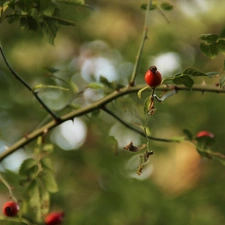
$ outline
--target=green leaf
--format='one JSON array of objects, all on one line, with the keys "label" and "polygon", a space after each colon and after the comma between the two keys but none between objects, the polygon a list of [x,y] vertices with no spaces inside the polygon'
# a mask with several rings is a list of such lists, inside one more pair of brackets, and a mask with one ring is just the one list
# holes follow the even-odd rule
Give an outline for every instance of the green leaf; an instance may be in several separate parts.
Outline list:
[{"label": "green leaf", "polygon": [[161,3],[160,7],[163,9],[168,11],[173,9],[173,5],[167,2],[162,2],[164,3]]},{"label": "green leaf", "polygon": [[218,48],[220,52],[225,53],[225,40],[223,39],[219,39],[217,43],[219,44],[217,44],[217,48]]},{"label": "green leaf", "polygon": [[85,1],[83,0],[56,0],[56,2],[63,3],[73,4],[78,5],[85,5]]},{"label": "green leaf", "polygon": [[92,115],[91,113],[92,117],[98,117],[100,115],[101,111],[102,110],[99,109],[92,111]]},{"label": "green leaf", "polygon": [[29,185],[27,188],[26,192],[28,193],[29,197],[29,204],[32,208],[36,208],[39,204],[40,200],[40,196],[39,192],[38,183],[37,184],[36,180],[33,180]]},{"label": "green leaf", "polygon": [[200,37],[200,39],[207,42],[208,43],[215,43],[217,41],[218,37],[218,35],[214,34],[202,34]]},{"label": "green leaf", "polygon": [[69,91],[69,89],[67,88],[62,87],[53,85],[48,85],[39,84],[35,85],[32,89],[33,93],[36,89],[45,88],[58,89],[64,91]]},{"label": "green leaf", "polygon": [[208,75],[206,76],[211,77],[216,76],[220,73],[215,71],[213,72],[206,72],[205,75]]},{"label": "green leaf", "polygon": [[[157,8],[157,5],[154,3],[152,3],[150,9],[151,10],[153,10]],[[142,4],[141,7],[141,9],[146,10],[147,8],[147,4]]]},{"label": "green leaf", "polygon": [[42,151],[49,154],[53,152],[54,148],[53,144],[45,144],[42,149]]},{"label": "green leaf", "polygon": [[141,99],[142,92],[146,90],[147,89],[149,89],[149,86],[145,86],[145,87],[139,90],[137,94],[139,99]]},{"label": "green leaf", "polygon": [[202,152],[203,152],[207,149],[212,145],[215,143],[215,139],[211,137],[205,136],[201,136],[203,137],[198,137],[196,138],[197,144],[197,146],[196,144],[198,150]]},{"label": "green leaf", "polygon": [[32,170],[33,172],[33,169],[37,169],[37,164],[35,160],[31,158],[24,160],[19,169],[19,174],[22,175],[27,175],[29,172],[30,171]]},{"label": "green leaf", "polygon": [[190,140],[190,142],[193,138],[193,136],[191,132],[187,129],[183,129],[184,134],[187,136],[188,140]]},{"label": "green leaf", "polygon": [[19,21],[22,16],[20,15],[14,14],[12,14],[7,17],[7,21],[9,24]]},{"label": "green leaf", "polygon": [[112,83],[108,81],[108,79],[106,77],[102,76],[100,76],[100,82],[106,86],[109,87],[111,87]]},{"label": "green leaf", "polygon": [[51,162],[50,158],[45,158],[47,157],[43,158],[40,160],[40,162],[41,166],[44,172],[53,172],[52,162]]},{"label": "green leaf", "polygon": [[145,114],[149,113],[149,110],[151,99],[150,97],[147,97],[144,102],[144,110]]},{"label": "green leaf", "polygon": [[47,190],[41,187],[39,187],[40,199],[40,203],[41,215],[46,215],[48,213],[50,204],[50,195],[48,191],[45,191]]},{"label": "green leaf", "polygon": [[22,16],[20,19],[20,27],[24,30],[31,30],[36,31],[38,27],[38,25],[35,19],[31,16]]},{"label": "green leaf", "polygon": [[51,193],[54,193],[58,191],[58,187],[55,180],[55,179],[53,175],[55,174],[51,173],[41,172],[39,175],[39,177],[47,191]]},{"label": "green leaf", "polygon": [[40,24],[41,28],[42,31],[44,35],[48,42],[52,45],[54,45],[54,40],[56,36],[59,26],[59,22],[58,20],[51,17],[45,16],[43,16]]},{"label": "green leaf", "polygon": [[225,76],[224,76],[220,78],[220,83],[219,81],[220,87],[221,88],[223,88],[225,83]]},{"label": "green leaf", "polygon": [[87,87],[93,89],[100,89],[104,87],[100,84],[98,83],[89,83]]},{"label": "green leaf", "polygon": [[191,89],[194,83],[193,79],[188,76],[177,76],[179,77],[174,77],[173,82],[174,84],[178,85],[182,84]]},{"label": "green leaf", "polygon": [[204,55],[205,54],[207,57],[214,58],[218,55],[219,51],[217,47],[217,44],[216,43],[210,44],[204,43],[206,42],[201,42],[200,44],[200,48]]},{"label": "green leaf", "polygon": [[183,75],[198,76],[206,76],[206,74],[194,68],[188,68],[184,70],[182,74]]},{"label": "green leaf", "polygon": [[109,136],[107,139],[107,145],[111,147],[112,150],[115,155],[118,154],[118,149],[119,151],[118,147],[118,143],[117,139],[113,136]]}]

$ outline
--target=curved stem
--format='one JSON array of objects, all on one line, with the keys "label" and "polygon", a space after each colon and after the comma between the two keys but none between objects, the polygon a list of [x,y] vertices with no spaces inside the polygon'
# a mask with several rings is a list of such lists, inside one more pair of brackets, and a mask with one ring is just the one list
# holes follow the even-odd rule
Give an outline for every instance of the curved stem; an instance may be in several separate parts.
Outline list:
[{"label": "curved stem", "polygon": [[[6,150],[0,154],[0,162],[6,157],[17,150],[18,149],[23,147],[39,136],[45,134],[52,129],[63,122],[80,116],[85,115],[97,109],[99,109],[103,106],[122,96],[127,95],[131,93],[136,93],[141,89],[147,85],[143,84],[142,85],[138,85],[133,87],[127,87],[123,88],[118,91],[115,91],[103,98],[97,101],[92,104],[76,110],[74,110],[69,113],[62,116],[60,122],[56,123],[55,121],[52,121],[43,126],[38,129],[35,130],[24,137],[22,138],[11,146],[6,148]],[[194,85],[191,90],[193,93],[193,91],[202,92],[221,93],[225,93],[225,89],[220,89],[217,87],[208,86],[204,85]],[[170,91],[173,87],[174,89],[174,85],[171,86],[159,87],[156,88],[156,91]],[[176,86],[176,90],[179,91],[190,91],[190,89],[186,87],[182,86]]]},{"label": "curved stem", "polygon": [[2,46],[0,46],[0,51],[2,55],[4,61],[10,71],[20,83],[22,83],[34,96],[41,105],[48,113],[49,114],[52,116],[57,123],[60,122],[60,118],[55,115],[48,107],[39,97],[37,92],[34,92],[32,88],[16,73],[10,65],[7,59],[6,58],[6,57],[2,48]]},{"label": "curved stem", "polygon": [[12,189],[9,184],[1,174],[0,175],[0,181],[5,185],[9,192],[10,198],[12,198],[16,203],[17,201],[17,199],[15,198],[13,194]]},{"label": "curved stem", "polygon": [[148,2],[147,6],[145,20],[143,34],[142,33],[142,38],[139,48],[136,58],[133,70],[129,84],[130,86],[134,86],[135,82],[135,79],[137,75],[138,67],[139,69],[140,60],[144,46],[145,41],[147,38],[148,29],[149,19],[150,9],[152,2],[152,0],[149,0],[149,4]]}]

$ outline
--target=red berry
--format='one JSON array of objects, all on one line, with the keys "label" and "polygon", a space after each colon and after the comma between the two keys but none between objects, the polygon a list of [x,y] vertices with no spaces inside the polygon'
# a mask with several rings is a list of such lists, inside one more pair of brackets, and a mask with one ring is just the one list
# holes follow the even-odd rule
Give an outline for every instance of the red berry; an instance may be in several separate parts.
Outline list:
[{"label": "red berry", "polygon": [[10,217],[16,216],[18,214],[19,210],[19,206],[16,202],[10,201],[8,202],[7,202],[4,204],[2,209],[5,216]]},{"label": "red berry", "polygon": [[162,79],[161,73],[157,70],[156,66],[151,66],[147,72],[145,74],[145,80],[148,85],[153,88],[154,87],[158,86],[161,83]]},{"label": "red berry", "polygon": [[197,138],[207,136],[211,138],[214,138],[214,134],[208,131],[201,131],[199,132],[198,132],[196,136]]},{"label": "red berry", "polygon": [[49,214],[48,214],[45,219],[45,224],[48,225],[59,225],[61,224],[63,220],[64,214],[63,212],[53,212]]}]

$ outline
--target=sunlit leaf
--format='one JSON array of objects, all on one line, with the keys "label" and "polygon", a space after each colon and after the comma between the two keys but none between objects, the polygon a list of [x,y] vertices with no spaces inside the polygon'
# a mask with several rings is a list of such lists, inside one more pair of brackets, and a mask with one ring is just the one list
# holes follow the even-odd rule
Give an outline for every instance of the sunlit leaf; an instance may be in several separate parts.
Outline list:
[{"label": "sunlit leaf", "polygon": [[41,213],[42,215],[46,215],[48,213],[50,204],[50,195],[48,191],[46,191],[46,189],[40,186],[39,188],[40,198],[40,205]]},{"label": "sunlit leaf", "polygon": [[36,180],[33,180],[29,185],[27,188],[26,192],[27,192],[30,198],[29,199],[29,205],[32,207],[39,208],[36,206],[38,206],[40,201],[40,197],[38,183],[37,184]]},{"label": "sunlit leaf", "polygon": [[48,85],[39,84],[35,85],[32,89],[34,91],[37,89],[47,88],[54,89],[58,89],[64,91],[69,91],[69,89],[67,88],[62,87],[53,85]]},{"label": "sunlit leaf", "polygon": [[43,170],[49,172],[53,172],[52,162],[51,162],[50,158],[44,157],[46,158],[42,158],[40,161],[40,165],[41,164]]},{"label": "sunlit leaf", "polygon": [[44,186],[48,192],[53,193],[58,191],[58,187],[55,180],[54,175],[55,174],[51,173],[42,172],[39,174],[39,178],[42,182]]},{"label": "sunlit leaf", "polygon": [[29,171],[30,170],[31,170],[35,168],[36,170],[36,166],[37,164],[35,160],[31,158],[24,160],[19,169],[19,174],[22,175],[26,175]]},{"label": "sunlit leaf", "polygon": [[104,87],[100,84],[98,83],[89,83],[87,87],[93,89],[100,89]]}]

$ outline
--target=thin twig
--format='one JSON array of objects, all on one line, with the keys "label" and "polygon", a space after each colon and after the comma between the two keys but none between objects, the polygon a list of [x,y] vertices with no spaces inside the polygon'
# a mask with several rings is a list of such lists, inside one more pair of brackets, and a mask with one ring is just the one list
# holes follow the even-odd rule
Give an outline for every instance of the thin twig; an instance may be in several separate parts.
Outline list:
[{"label": "thin twig", "polygon": [[17,199],[14,197],[11,186],[9,184],[1,174],[0,175],[0,181],[5,185],[9,192],[10,198],[16,202],[17,202]]},{"label": "thin twig", "polygon": [[41,105],[48,113],[49,114],[52,116],[57,123],[61,121],[61,119],[57,116],[56,116],[54,112],[52,112],[49,108],[39,97],[37,92],[34,92],[32,88],[17,74],[10,65],[7,59],[6,58],[6,57],[2,48],[2,46],[0,46],[0,51],[2,55],[4,61],[10,71],[20,83],[22,83],[33,95]]},{"label": "thin twig", "polygon": [[147,138],[151,140],[163,142],[179,142],[178,140],[170,139],[159,138],[147,135],[146,134],[146,133],[139,130],[130,125],[123,120],[119,117],[116,115],[110,110],[105,106],[104,106],[102,107],[101,108],[101,109],[114,118],[126,127],[131,130],[137,133],[142,136]]},{"label": "thin twig", "polygon": [[130,86],[134,86],[135,82],[135,79],[137,75],[138,67],[139,69],[140,60],[143,50],[145,41],[147,38],[148,29],[149,21],[150,8],[152,3],[152,0],[149,0],[149,4],[148,2],[147,6],[145,19],[144,28],[141,41],[138,52],[136,58],[133,70],[129,84]]}]

